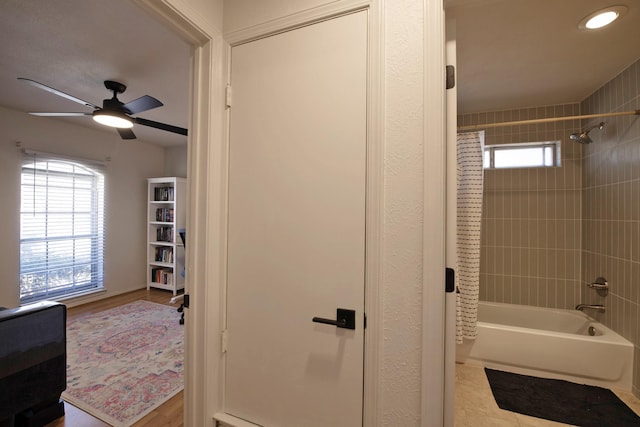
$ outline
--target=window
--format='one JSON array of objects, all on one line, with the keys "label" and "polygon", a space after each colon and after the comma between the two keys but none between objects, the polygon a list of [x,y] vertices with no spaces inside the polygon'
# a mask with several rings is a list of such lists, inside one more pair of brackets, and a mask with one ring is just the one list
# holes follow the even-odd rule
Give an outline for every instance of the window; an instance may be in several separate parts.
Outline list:
[{"label": "window", "polygon": [[99,166],[88,165],[75,161],[47,158],[43,155],[30,154],[25,156],[22,167],[21,182],[20,245],[20,273],[19,278],[21,304],[44,299],[52,299],[103,288],[104,222],[104,176]]},{"label": "window", "polygon": [[483,166],[485,169],[512,168],[543,167],[549,167],[560,166],[560,141],[552,141],[548,142],[512,144],[488,145],[484,148]]}]

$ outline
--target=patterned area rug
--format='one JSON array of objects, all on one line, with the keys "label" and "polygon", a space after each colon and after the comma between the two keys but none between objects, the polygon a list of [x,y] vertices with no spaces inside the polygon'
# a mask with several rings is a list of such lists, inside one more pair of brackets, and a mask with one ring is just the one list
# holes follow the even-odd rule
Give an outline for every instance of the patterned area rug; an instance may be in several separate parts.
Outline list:
[{"label": "patterned area rug", "polygon": [[116,427],[132,425],[183,389],[183,326],[179,324],[179,316],[175,308],[146,301],[137,301],[126,305],[77,319],[69,324],[67,330],[67,388],[62,397],[66,401]]}]

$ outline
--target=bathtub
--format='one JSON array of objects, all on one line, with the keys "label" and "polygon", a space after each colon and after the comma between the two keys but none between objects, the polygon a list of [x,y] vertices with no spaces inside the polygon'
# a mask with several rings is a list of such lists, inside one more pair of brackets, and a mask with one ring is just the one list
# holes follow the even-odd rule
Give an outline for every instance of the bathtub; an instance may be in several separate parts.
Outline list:
[{"label": "bathtub", "polygon": [[630,342],[578,310],[564,310],[498,303],[480,302],[478,314],[478,337],[474,340],[464,340],[463,344],[457,345],[456,358],[457,363],[473,363],[496,369],[500,369],[516,373],[553,378],[627,391],[631,391],[634,349]]}]

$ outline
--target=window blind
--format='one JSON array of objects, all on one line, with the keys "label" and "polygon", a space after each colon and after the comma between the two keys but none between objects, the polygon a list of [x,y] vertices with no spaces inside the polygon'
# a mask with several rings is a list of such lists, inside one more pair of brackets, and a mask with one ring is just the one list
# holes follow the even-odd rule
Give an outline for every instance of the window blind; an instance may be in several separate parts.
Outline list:
[{"label": "window blind", "polygon": [[54,299],[104,287],[104,172],[101,166],[84,162],[58,158],[37,153],[25,154],[22,166],[21,186],[20,241],[20,292],[21,304],[44,299]]}]

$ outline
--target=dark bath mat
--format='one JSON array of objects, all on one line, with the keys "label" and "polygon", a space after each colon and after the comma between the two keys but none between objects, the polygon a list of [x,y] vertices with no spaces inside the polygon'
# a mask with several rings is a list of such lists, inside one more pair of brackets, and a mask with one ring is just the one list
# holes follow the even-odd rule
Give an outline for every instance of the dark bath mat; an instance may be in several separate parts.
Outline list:
[{"label": "dark bath mat", "polygon": [[618,427],[633,426],[640,426],[640,417],[636,414],[610,390],[599,387],[578,384],[562,380],[540,378],[516,374],[484,368],[493,394],[498,406],[502,409],[548,420],[584,427],[595,427],[614,426]]}]

